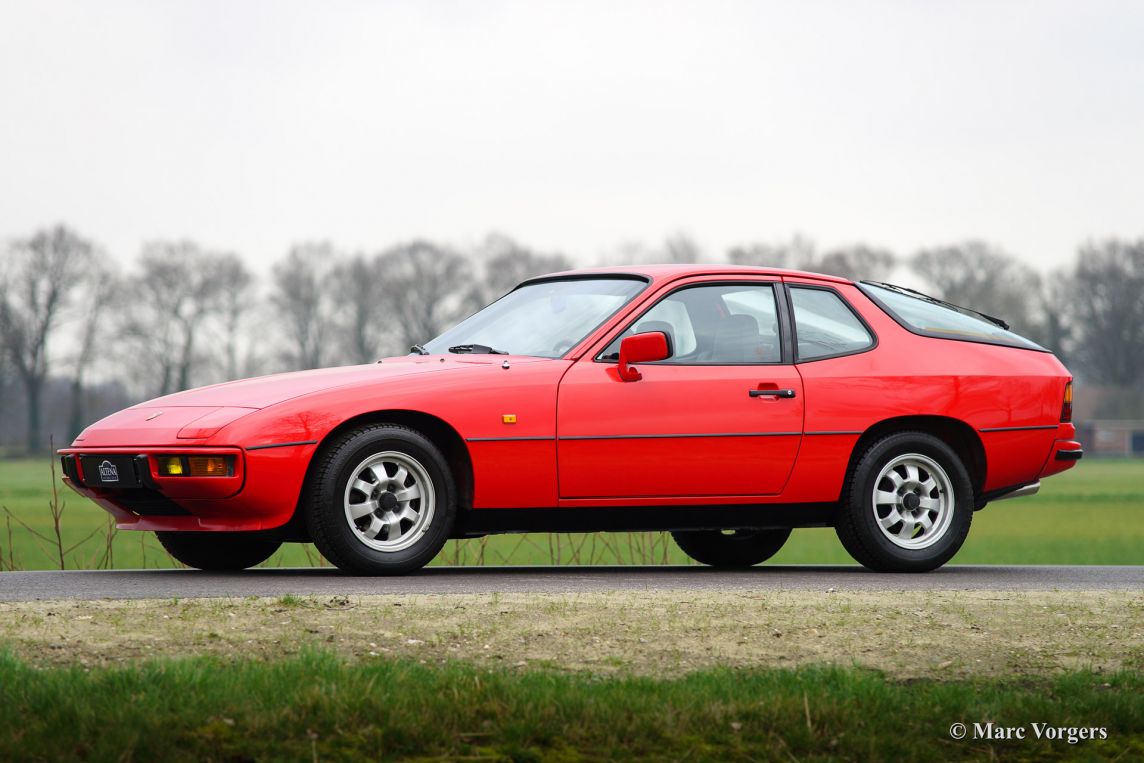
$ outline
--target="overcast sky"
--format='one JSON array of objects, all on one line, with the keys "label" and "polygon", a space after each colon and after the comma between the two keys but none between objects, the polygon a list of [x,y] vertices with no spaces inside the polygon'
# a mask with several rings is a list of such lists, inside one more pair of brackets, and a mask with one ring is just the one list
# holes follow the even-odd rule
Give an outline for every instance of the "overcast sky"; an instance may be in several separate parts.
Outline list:
[{"label": "overcast sky", "polygon": [[861,241],[904,251],[972,236],[986,239],[1041,267],[1065,264],[1086,237],[1144,236],[1144,3],[1138,2],[599,2],[161,2],[0,2],[0,236],[23,235],[44,224],[64,220],[126,260],[149,238],[185,236],[241,253],[264,266],[297,240],[326,237],[347,248],[371,250],[418,235],[465,245],[496,229],[538,248],[561,250],[586,262],[628,241],[655,242],[676,231],[688,232],[712,253],[744,241],[778,241],[800,231],[825,246]]}]

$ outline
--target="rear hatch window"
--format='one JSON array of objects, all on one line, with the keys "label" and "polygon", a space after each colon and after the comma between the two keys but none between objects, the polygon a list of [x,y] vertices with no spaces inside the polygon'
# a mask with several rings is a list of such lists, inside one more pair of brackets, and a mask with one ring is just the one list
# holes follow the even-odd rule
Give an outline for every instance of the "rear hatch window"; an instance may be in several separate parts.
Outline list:
[{"label": "rear hatch window", "polygon": [[931,337],[985,343],[1048,352],[1045,348],[1007,329],[997,320],[965,308],[950,304],[922,294],[891,285],[863,282],[858,285],[863,292],[906,329],[914,333]]}]

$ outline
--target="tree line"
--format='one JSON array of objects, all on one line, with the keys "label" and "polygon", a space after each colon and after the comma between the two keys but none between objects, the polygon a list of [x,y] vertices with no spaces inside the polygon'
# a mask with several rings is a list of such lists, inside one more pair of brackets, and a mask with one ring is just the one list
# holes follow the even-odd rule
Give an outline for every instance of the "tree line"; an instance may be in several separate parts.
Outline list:
[{"label": "tree line", "polygon": [[[7,241],[0,253],[0,447],[12,451],[43,452],[49,433],[67,442],[91,420],[130,403],[198,385],[278,371],[367,362],[406,351],[500,296],[526,277],[575,267],[565,254],[535,250],[503,235],[493,234],[475,246],[459,248],[423,239],[401,243],[371,253],[343,251],[330,242],[304,242],[291,247],[271,268],[269,278],[259,279],[238,254],[185,239],[147,242],[126,266],[95,242],[65,225],[56,225]],[[622,245],[596,263],[719,262],[812,270],[859,279],[890,280],[906,271],[926,284],[929,294],[1003,318],[1017,331],[1059,354],[1080,379],[1122,390],[1110,415],[1144,415],[1138,380],[1144,375],[1144,240],[1109,239],[1081,244],[1070,266],[1043,273],[986,241],[965,241],[905,254],[863,245],[820,250],[809,238],[745,243],[722,253],[708,252],[680,233],[654,246]]]}]

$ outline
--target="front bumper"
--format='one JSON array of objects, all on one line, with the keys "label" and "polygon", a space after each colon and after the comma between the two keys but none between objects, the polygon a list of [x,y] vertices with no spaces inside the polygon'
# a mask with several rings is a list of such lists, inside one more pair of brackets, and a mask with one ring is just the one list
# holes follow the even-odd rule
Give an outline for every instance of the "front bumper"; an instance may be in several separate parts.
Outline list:
[{"label": "front bumper", "polygon": [[[307,465],[314,445],[250,451],[235,447],[66,448],[59,451],[66,484],[78,494],[91,500],[113,516],[118,528],[128,530],[167,531],[253,531],[277,528],[287,523],[294,514]],[[218,454],[233,456],[234,470],[226,476],[197,477],[189,476],[159,476],[156,457],[160,455],[192,455]],[[100,463],[100,457],[110,457],[120,469],[116,484],[103,483],[98,474],[88,477],[84,472],[84,464]]]}]

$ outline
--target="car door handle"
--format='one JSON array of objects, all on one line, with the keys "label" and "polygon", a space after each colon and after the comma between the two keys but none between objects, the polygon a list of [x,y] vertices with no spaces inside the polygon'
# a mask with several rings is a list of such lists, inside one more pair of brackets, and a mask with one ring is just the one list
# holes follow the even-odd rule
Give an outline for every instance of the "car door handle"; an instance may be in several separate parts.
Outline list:
[{"label": "car door handle", "polygon": [[793,398],[797,395],[794,389],[753,389],[749,390],[749,397],[763,397],[765,396],[783,398]]}]

